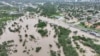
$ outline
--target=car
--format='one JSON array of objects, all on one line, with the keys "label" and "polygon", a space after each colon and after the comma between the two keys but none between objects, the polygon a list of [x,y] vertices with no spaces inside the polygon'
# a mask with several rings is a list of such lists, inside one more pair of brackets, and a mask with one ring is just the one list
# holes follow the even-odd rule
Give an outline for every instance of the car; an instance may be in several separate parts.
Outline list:
[{"label": "car", "polygon": [[90,34],[96,36],[96,34],[92,32],[90,32]]}]

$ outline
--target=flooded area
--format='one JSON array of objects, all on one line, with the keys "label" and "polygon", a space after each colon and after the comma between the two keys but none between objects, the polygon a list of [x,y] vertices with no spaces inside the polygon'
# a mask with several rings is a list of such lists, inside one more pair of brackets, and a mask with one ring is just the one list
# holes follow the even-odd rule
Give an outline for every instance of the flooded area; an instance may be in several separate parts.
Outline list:
[{"label": "flooded area", "polygon": [[0,56],[100,56],[100,1],[88,0],[89,1],[85,0],[20,0],[22,1],[16,0],[0,0]]},{"label": "flooded area", "polygon": [[[58,36],[54,37],[55,33],[54,27],[49,24],[61,26],[65,28],[71,29],[72,32],[71,32],[69,36],[70,37],[74,36],[75,34],[74,35],[73,31],[77,30],[79,32],[76,35],[83,36],[83,35],[91,38],[96,38],[83,32],[75,28],[70,27],[63,22],[64,21],[55,20],[44,17],[39,17],[33,16],[29,17],[27,16],[23,16],[19,18],[18,19],[7,23],[6,30],[5,28],[4,32],[2,36],[1,34],[0,41],[1,39],[0,44],[5,41],[14,40],[14,43],[12,43],[13,46],[9,48],[10,51],[8,52],[9,56],[19,56],[17,55],[26,56],[49,56],[51,55],[50,51],[52,50],[58,53],[60,53],[61,56],[65,56],[63,51],[63,47],[58,48],[56,43],[58,43],[58,37],[56,37]],[[40,36],[42,35],[38,33],[38,30],[41,29],[35,26],[39,23],[39,20],[41,20],[45,22],[47,22],[47,26],[44,28],[43,29],[47,30],[47,35],[43,37],[44,36]],[[81,44],[83,43],[77,42],[80,46],[81,48],[86,49],[85,51],[87,52],[84,54],[80,53],[80,52],[77,48],[76,50],[79,55],[80,56],[84,56],[82,55],[89,56],[91,53],[91,56],[97,55],[93,53],[90,51],[94,51],[92,49],[83,45]],[[37,47],[41,47],[41,50],[38,52],[36,52],[37,48],[36,50]],[[73,41],[73,39],[70,41],[72,42],[72,46],[75,47],[76,47],[76,46]],[[17,31],[15,32],[10,30],[18,29],[17,28],[19,29],[17,33]],[[30,38],[33,37],[34,37],[34,39]]]},{"label": "flooded area", "polygon": [[[59,52],[60,51],[61,52],[61,56],[64,56],[62,48],[58,49],[56,44],[58,41],[57,42],[57,37],[55,38],[53,37],[55,33],[54,29],[52,29],[54,28],[49,25],[51,24],[46,24],[48,25],[44,28],[48,30],[48,36],[42,37],[37,31],[37,27],[33,27],[38,23],[38,19],[32,18],[33,19],[29,18],[25,18],[24,16],[22,17],[21,17],[18,19],[14,21],[7,23],[7,25],[4,33],[3,34],[0,38],[1,41],[0,42],[1,43],[5,41],[12,40],[14,40],[14,43],[12,43],[14,46],[10,48],[11,50],[9,53],[10,56],[19,56],[17,55],[26,56],[30,56],[28,55],[33,56],[50,56],[50,50],[53,50],[57,52],[58,51]],[[9,27],[12,29],[16,28],[18,26],[13,27],[15,26],[11,26],[16,22],[19,26],[21,26],[20,32],[11,32],[9,31]],[[34,51],[36,50],[36,47],[41,47],[41,50],[38,52]],[[30,39],[30,35],[32,35],[36,38],[32,40],[33,39]],[[25,41],[26,39],[26,43],[24,47],[23,45],[24,39]],[[22,43],[21,41],[20,43],[20,39],[19,35],[20,35],[22,39]],[[17,53],[12,52],[15,50],[17,50]],[[28,25],[28,29],[27,30],[26,25]],[[27,34],[27,37],[25,37],[25,34]],[[50,45],[52,45],[52,48],[50,48]],[[23,21],[20,21],[21,20]]]}]

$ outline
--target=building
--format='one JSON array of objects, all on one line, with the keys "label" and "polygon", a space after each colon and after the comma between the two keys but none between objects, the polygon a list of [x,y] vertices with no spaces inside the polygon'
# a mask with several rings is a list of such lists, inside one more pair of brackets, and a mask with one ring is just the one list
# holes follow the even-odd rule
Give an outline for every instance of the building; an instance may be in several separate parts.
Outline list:
[{"label": "building", "polygon": [[89,22],[85,22],[85,24],[87,27],[91,27],[93,24]]},{"label": "building", "polygon": [[98,30],[100,30],[100,25],[99,25],[95,28]]}]

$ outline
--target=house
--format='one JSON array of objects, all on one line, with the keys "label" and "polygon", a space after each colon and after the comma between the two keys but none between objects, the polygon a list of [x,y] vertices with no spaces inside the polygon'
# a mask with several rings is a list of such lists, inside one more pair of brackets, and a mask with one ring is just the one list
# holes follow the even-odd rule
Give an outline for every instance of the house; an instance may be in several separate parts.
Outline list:
[{"label": "house", "polygon": [[90,22],[85,22],[85,25],[89,27],[91,27],[93,24]]},{"label": "house", "polygon": [[95,29],[100,30],[100,25],[99,25],[95,27],[97,28]]}]

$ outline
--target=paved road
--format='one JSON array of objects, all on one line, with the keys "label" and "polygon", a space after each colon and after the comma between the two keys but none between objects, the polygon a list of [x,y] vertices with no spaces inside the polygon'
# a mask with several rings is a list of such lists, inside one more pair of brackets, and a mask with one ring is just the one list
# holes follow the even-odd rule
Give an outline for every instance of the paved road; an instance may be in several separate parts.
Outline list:
[{"label": "paved road", "polygon": [[68,28],[72,31],[78,31],[78,35],[83,35],[87,37],[94,38],[98,38],[96,37],[95,36],[83,31],[80,31],[82,30],[77,28],[77,27],[72,26],[69,24],[65,23],[62,21],[55,19],[51,19],[44,17],[41,16],[37,18],[39,19],[46,22],[51,23],[55,25],[61,26],[65,28]]}]

